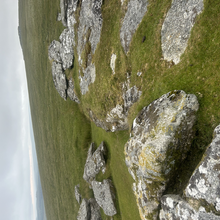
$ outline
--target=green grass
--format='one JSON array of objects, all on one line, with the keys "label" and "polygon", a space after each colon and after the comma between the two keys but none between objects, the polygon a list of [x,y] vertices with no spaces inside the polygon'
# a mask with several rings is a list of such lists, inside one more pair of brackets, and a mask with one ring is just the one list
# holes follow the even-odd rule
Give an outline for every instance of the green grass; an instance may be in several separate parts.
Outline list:
[{"label": "green grass", "polygon": [[[200,160],[205,149],[211,140],[214,127],[219,124],[220,118],[219,104],[220,100],[220,57],[220,33],[219,29],[220,17],[220,2],[216,0],[204,0],[205,7],[203,13],[197,17],[195,25],[192,30],[187,49],[181,58],[181,62],[176,66],[161,59],[162,57],[160,33],[164,18],[171,4],[171,0],[149,0],[148,10],[132,39],[130,50],[126,56],[121,45],[119,33],[122,20],[124,16],[127,2],[121,9],[119,0],[104,1],[102,8],[103,24],[100,42],[92,59],[96,67],[96,81],[89,86],[89,92],[83,97],[80,93],[78,74],[80,68],[75,57],[74,62],[74,67],[66,72],[66,76],[74,78],[76,92],[81,101],[79,106],[69,100],[65,102],[56,91],[52,81],[51,66],[47,53],[52,40],[58,40],[59,36],[64,28],[61,22],[56,21],[59,10],[59,0],[54,1],[44,0],[19,0],[19,23],[21,28],[23,51],[25,60],[32,117],[42,186],[48,220],[65,219],[76,219],[79,206],[74,197],[74,186],[79,183],[81,192],[86,199],[93,195],[82,177],[87,151],[92,140],[98,145],[104,140],[108,148],[107,163],[107,169],[105,175],[99,174],[97,178],[100,182],[104,178],[112,178],[116,191],[116,204],[118,213],[113,219],[139,219],[139,216],[135,199],[131,189],[133,181],[124,162],[124,145],[129,137],[129,132],[125,131],[113,133],[107,133],[90,122],[88,118],[88,109],[92,110],[98,118],[104,119],[108,111],[122,102],[121,83],[125,81],[127,72],[131,74],[131,86],[135,85],[143,92],[140,101],[132,106],[129,112],[129,122],[130,126],[139,111],[145,106],[165,93],[175,89],[181,89],[188,93],[197,95],[200,106],[195,127],[196,135],[188,156],[179,170],[179,175],[169,183],[167,193],[181,193],[194,169]],[[111,53],[117,54],[115,74],[113,76],[110,66]],[[85,55],[90,52],[89,44],[85,51]],[[138,71],[142,71],[140,78],[136,75]],[[146,40],[142,44],[142,37],[146,35]],[[75,47],[74,52],[77,58],[77,52]]]}]

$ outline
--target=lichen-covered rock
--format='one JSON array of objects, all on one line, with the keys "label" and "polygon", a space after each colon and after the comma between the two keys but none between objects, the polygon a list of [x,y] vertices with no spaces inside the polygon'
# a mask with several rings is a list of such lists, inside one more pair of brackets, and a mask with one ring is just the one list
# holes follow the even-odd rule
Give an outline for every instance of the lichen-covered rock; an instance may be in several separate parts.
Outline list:
[{"label": "lichen-covered rock", "polygon": [[100,171],[101,169],[104,174],[106,168],[105,167],[105,163],[104,154],[106,153],[106,149],[104,145],[104,142],[102,142],[96,150],[97,151],[94,151],[94,147],[95,147],[94,143],[91,144],[89,149],[88,151],[86,163],[84,168],[84,172],[83,177],[86,181],[90,183],[94,180],[96,176]]},{"label": "lichen-covered rock", "polygon": [[161,202],[160,220],[177,220],[175,219],[182,220],[219,220],[220,216],[218,216],[212,213],[207,213],[204,207],[200,206],[198,210],[198,212],[185,201],[177,195],[166,195],[162,197]]},{"label": "lichen-covered rock", "polygon": [[81,54],[85,46],[87,39],[85,41],[85,37],[87,33],[87,32],[91,32],[89,37],[89,41],[91,45],[91,51],[93,55],[94,53],[97,45],[100,40],[101,31],[102,27],[102,23],[103,21],[101,12],[102,0],[84,0],[82,2],[79,20],[78,35],[78,45],[77,50],[79,57],[79,61],[81,58]]},{"label": "lichen-covered rock", "polygon": [[66,77],[64,73],[63,72],[61,64],[56,62],[53,62],[52,65],[52,71],[53,81],[56,89],[60,95],[65,101],[66,99],[66,92],[67,86]]},{"label": "lichen-covered rock", "polygon": [[80,204],[81,202],[81,195],[79,191],[79,184],[75,186],[75,197],[78,203]]},{"label": "lichen-covered rock", "polygon": [[78,220],[90,220],[91,218],[91,213],[90,204],[88,200],[87,199],[83,199],[78,212],[77,219]]},{"label": "lichen-covered rock", "polygon": [[53,40],[50,45],[48,49],[48,56],[50,60],[53,60],[59,63],[61,63],[60,51],[61,45],[59,41]]},{"label": "lichen-covered rock", "polygon": [[174,170],[185,157],[190,146],[194,133],[192,129],[196,118],[195,114],[199,107],[196,95],[188,94],[180,90],[167,93],[158,99],[154,101],[148,106],[143,108],[139,114],[134,120],[130,139],[125,146],[125,161],[129,171],[135,181],[133,188],[136,197],[141,219],[156,219],[158,214],[158,207],[161,196],[166,186],[167,181],[174,175]]},{"label": "lichen-covered rock", "polygon": [[62,62],[63,69],[66,70],[66,69],[71,67],[73,64],[74,53],[73,48],[74,36],[74,32],[68,29],[64,29],[59,38],[61,43],[60,51],[60,55]]},{"label": "lichen-covered rock", "polygon": [[94,198],[90,198],[92,199],[89,199],[90,208],[91,212],[91,216],[90,220],[102,220],[100,212],[100,208],[98,204]]},{"label": "lichen-covered rock", "polygon": [[192,200],[191,203],[193,204],[204,203],[204,200],[208,206],[209,205],[214,208],[216,212],[220,214],[220,124],[214,129],[214,136],[212,141],[205,153],[202,160],[196,169],[191,177],[187,186],[185,190],[185,195],[188,200]]},{"label": "lichen-covered rock", "polygon": [[103,210],[106,215],[111,216],[112,216],[118,213],[117,212],[116,209],[114,205],[114,201],[113,201],[115,196],[113,192],[113,186],[111,181],[107,179],[108,180],[103,180],[103,182],[92,181],[92,186],[94,194],[94,196],[98,204]]},{"label": "lichen-covered rock", "polygon": [[120,32],[120,37],[121,43],[124,49],[125,53],[127,53],[128,52],[130,43],[135,32],[143,17],[147,10],[148,0],[130,0],[127,7],[127,11],[124,18],[122,26]]},{"label": "lichen-covered rock", "polygon": [[76,95],[74,91],[74,84],[72,78],[68,81],[68,86],[67,93],[69,98],[73,101],[79,104],[80,102],[80,101]]},{"label": "lichen-covered rock", "polygon": [[196,16],[202,12],[203,8],[203,0],[173,0],[171,7],[168,12],[162,27],[161,34],[162,54],[163,52],[164,59],[168,61],[172,61],[176,64],[180,62],[180,57],[184,52],[187,46],[188,38],[189,40],[191,30],[195,22]]},{"label": "lichen-covered rock", "polygon": [[90,64],[86,69],[83,69],[83,73],[84,75],[83,77],[79,76],[80,80],[80,87],[82,95],[85,95],[89,90],[88,88],[90,84],[95,82],[96,74],[95,66],[94,64]]}]

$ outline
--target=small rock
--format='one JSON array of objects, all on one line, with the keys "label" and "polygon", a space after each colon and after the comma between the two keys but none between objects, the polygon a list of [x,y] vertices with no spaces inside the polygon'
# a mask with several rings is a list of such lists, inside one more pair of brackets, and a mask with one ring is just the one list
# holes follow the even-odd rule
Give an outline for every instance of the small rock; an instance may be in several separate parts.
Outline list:
[{"label": "small rock", "polygon": [[90,220],[91,218],[91,214],[90,203],[87,201],[89,200],[83,199],[78,212],[77,219],[78,220]]},{"label": "small rock", "polygon": [[94,180],[96,176],[100,171],[100,170],[104,171],[105,163],[104,155],[106,151],[104,144],[104,142],[102,142],[96,150],[94,153],[94,147],[95,147],[94,143],[91,144],[89,149],[88,151],[86,163],[84,168],[84,172],[83,176],[84,180],[85,180],[89,183]]},{"label": "small rock", "polygon": [[80,204],[81,202],[81,195],[79,191],[79,184],[75,186],[75,197],[78,203]]},{"label": "small rock", "polygon": [[80,102],[74,91],[74,84],[72,78],[71,78],[68,83],[68,87],[67,92],[69,98],[73,101],[79,104]]},{"label": "small rock", "polygon": [[89,199],[89,200],[91,212],[91,216],[90,220],[102,220],[100,210],[100,208],[98,204],[94,198],[93,198]]},{"label": "small rock", "polygon": [[112,70],[112,73],[115,74],[115,66],[116,54],[112,54],[111,59],[110,66]]},{"label": "small rock", "polygon": [[94,194],[94,196],[98,204],[103,210],[106,215],[111,216],[117,214],[116,208],[115,208],[113,200],[115,196],[114,195],[112,189],[112,184],[110,180],[103,180],[103,182],[92,181],[92,186]]},{"label": "small rock", "polygon": [[138,72],[137,75],[137,76],[141,76],[142,74],[142,72]]}]

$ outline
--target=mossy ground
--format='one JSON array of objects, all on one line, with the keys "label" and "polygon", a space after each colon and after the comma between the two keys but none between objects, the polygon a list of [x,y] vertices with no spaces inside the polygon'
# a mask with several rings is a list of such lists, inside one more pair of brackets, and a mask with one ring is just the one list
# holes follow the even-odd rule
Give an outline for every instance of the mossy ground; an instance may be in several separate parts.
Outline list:
[{"label": "mossy ground", "polygon": [[[88,147],[92,140],[98,145],[104,140],[108,146],[107,169],[106,175],[98,176],[99,181],[108,176],[113,180],[116,190],[116,204],[118,213],[113,219],[139,219],[138,212],[135,199],[131,189],[133,180],[127,170],[124,160],[124,146],[129,136],[129,131],[108,133],[97,127],[85,117],[90,109],[101,119],[105,118],[106,113],[122,101],[121,92],[121,83],[126,80],[127,73],[131,74],[131,86],[135,85],[143,92],[140,101],[132,106],[129,112],[129,126],[139,111],[155,99],[170,91],[182,89],[187,93],[197,94],[200,106],[195,127],[196,135],[187,158],[180,168],[178,176],[170,184],[167,192],[176,193],[181,193],[194,169],[198,163],[206,147],[211,141],[214,127],[219,124],[220,118],[219,104],[220,100],[220,55],[220,2],[216,0],[204,0],[204,11],[197,17],[195,25],[192,30],[187,49],[181,58],[181,62],[177,65],[163,61],[162,57],[160,33],[164,18],[171,4],[171,0],[149,0],[148,10],[132,39],[129,53],[125,54],[121,45],[119,36],[121,22],[125,13],[127,1],[122,8],[119,0],[104,1],[102,8],[103,24],[100,42],[92,59],[96,66],[96,78],[95,83],[89,86],[89,91],[85,96],[81,96],[78,75],[79,65],[75,58],[73,70],[68,70],[68,77],[72,76],[75,82],[75,87],[77,94],[81,101],[81,105],[74,104],[69,100],[65,101],[61,99],[54,87],[51,72],[51,64],[48,59],[48,47],[53,39],[58,40],[59,36],[64,28],[61,22],[56,21],[59,10],[59,0],[52,1],[46,0],[19,0],[19,23],[21,27],[23,50],[26,68],[32,117],[41,179],[47,215],[47,219],[76,219],[77,212],[79,207],[74,197],[74,186],[79,183],[83,196],[89,198],[92,194],[82,176]],[[112,75],[110,61],[112,52],[117,55],[116,64],[116,75]],[[146,40],[142,43],[142,37],[146,35]],[[139,71],[143,72],[141,76],[136,76]],[[76,47],[74,51],[77,56]]]}]

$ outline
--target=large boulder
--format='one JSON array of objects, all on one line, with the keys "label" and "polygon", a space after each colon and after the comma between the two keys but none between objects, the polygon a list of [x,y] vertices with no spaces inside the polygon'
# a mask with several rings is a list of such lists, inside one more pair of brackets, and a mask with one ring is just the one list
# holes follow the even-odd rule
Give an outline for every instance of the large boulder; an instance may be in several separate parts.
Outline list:
[{"label": "large boulder", "polygon": [[120,32],[120,37],[121,43],[124,49],[125,53],[127,53],[128,52],[130,43],[135,32],[143,17],[147,10],[148,0],[130,0],[127,7],[127,11],[123,20],[122,26]]},{"label": "large boulder", "polygon": [[53,62],[52,65],[52,71],[53,81],[56,89],[60,95],[65,101],[66,99],[66,92],[67,86],[66,77],[64,73],[63,72],[61,64],[56,62]]},{"label": "large boulder", "polygon": [[189,150],[194,133],[193,128],[196,118],[195,114],[199,107],[199,106],[196,96],[192,94],[187,94],[182,90],[175,91],[166,94],[154,101],[148,106],[143,108],[137,117],[133,120],[132,130],[130,135],[131,137],[125,146],[125,161],[129,171],[135,182],[133,185],[133,190],[136,197],[141,219],[156,219],[158,215],[158,208],[161,196],[165,189],[168,181],[170,179],[175,175],[175,170],[186,156],[187,151]]},{"label": "large boulder", "polygon": [[220,220],[220,216],[214,215],[216,214],[206,212],[205,208],[201,206],[196,210],[188,203],[181,198],[180,196],[176,195],[166,195],[162,197],[161,202],[160,220],[209,220]]},{"label": "large boulder", "polygon": [[196,207],[199,205],[206,204],[206,208],[208,208],[214,211],[220,215],[220,124],[214,129],[214,135],[213,139],[211,143],[208,147],[199,165],[198,165],[190,179],[188,184],[185,190],[185,194],[186,198],[192,205]]},{"label": "large boulder", "polygon": [[96,150],[95,152],[94,150],[95,144],[93,143],[91,144],[89,149],[88,151],[86,163],[84,168],[84,172],[83,176],[84,180],[85,180],[89,183],[94,180],[96,176],[100,171],[101,169],[104,174],[106,168],[105,167],[105,162],[104,155],[106,152],[106,147],[104,146],[104,142],[102,142]]},{"label": "large boulder", "polygon": [[180,62],[180,57],[184,52],[187,46],[188,38],[189,40],[191,30],[194,25],[197,15],[203,11],[203,0],[173,0],[171,7],[168,12],[164,21],[161,32],[161,38],[162,52],[165,60],[172,61],[176,64]]},{"label": "large boulder", "polygon": [[115,195],[114,195],[112,182],[109,180],[103,180],[103,182],[92,181],[92,186],[94,194],[94,196],[98,204],[103,210],[106,215],[111,216],[117,214],[116,207],[115,209],[114,203],[114,199]]},{"label": "large boulder", "polygon": [[75,93],[74,88],[74,84],[72,78],[68,81],[68,86],[67,93],[69,98],[73,101],[79,104],[80,102],[80,101]]}]

